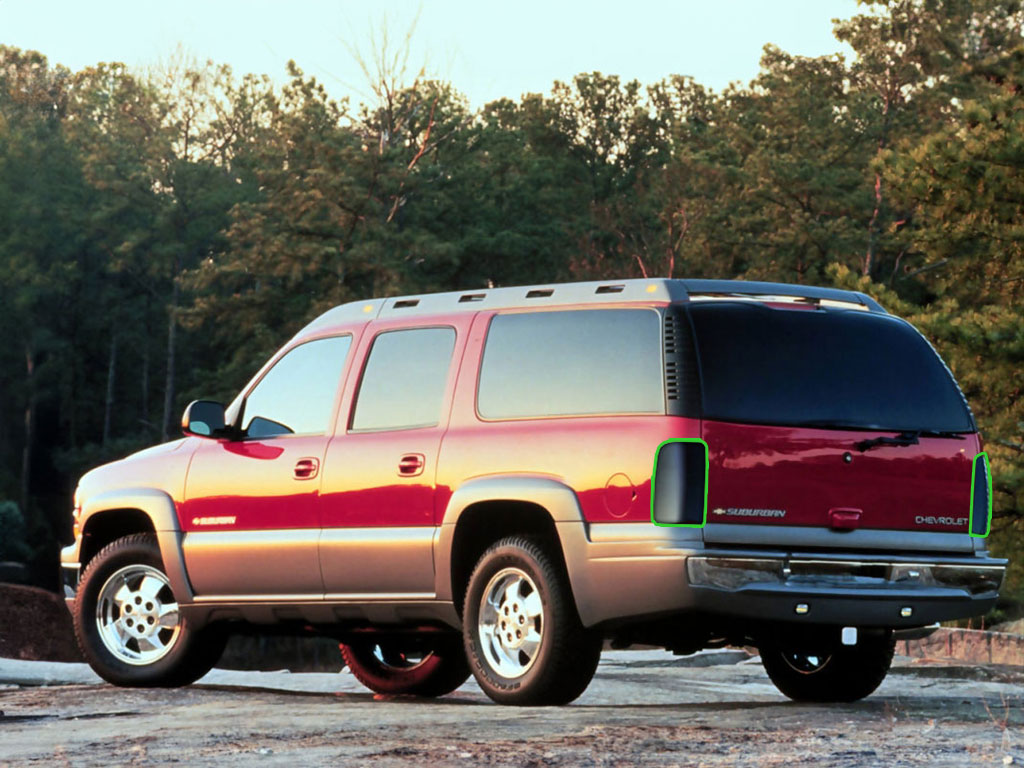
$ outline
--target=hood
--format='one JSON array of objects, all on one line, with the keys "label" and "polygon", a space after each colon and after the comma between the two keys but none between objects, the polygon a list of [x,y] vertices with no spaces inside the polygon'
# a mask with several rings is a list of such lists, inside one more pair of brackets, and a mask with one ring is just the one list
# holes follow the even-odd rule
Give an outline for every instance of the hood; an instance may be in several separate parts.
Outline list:
[{"label": "hood", "polygon": [[164,491],[176,501],[181,500],[188,463],[194,450],[196,438],[183,438],[147,448],[119,460],[102,465],[89,471],[80,479],[75,499],[76,506],[83,504],[97,495],[120,490],[145,488]]}]

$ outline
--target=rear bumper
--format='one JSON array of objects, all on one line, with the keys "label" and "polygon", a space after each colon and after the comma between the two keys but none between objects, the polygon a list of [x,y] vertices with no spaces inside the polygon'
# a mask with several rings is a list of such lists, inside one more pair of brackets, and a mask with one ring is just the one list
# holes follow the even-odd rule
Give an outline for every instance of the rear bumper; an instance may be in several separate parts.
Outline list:
[{"label": "rear bumper", "polygon": [[761,622],[802,624],[821,624],[902,629],[984,614],[996,604],[997,592],[974,596],[950,590],[902,590],[897,593],[886,593],[870,590],[812,590],[783,587],[771,589],[748,589],[730,591],[701,587],[691,587],[695,606],[705,613]]},{"label": "rear bumper", "polygon": [[698,607],[710,613],[760,620],[821,624],[843,624],[870,627],[906,628],[983,614],[994,606],[1005,571],[1006,561],[983,558],[918,558],[852,557],[840,555],[738,556],[709,553],[687,558],[688,581]]},{"label": "rear bumper", "polygon": [[[705,544],[696,529],[658,528],[649,524],[591,525],[587,540],[566,548],[568,569],[582,620],[588,626],[608,621],[639,620],[646,616],[684,614],[723,617],[731,622],[810,624],[911,629],[937,622],[982,615],[994,606],[1008,561],[977,555],[951,555],[934,552],[899,554],[866,550],[803,551],[778,547],[724,547]],[[564,539],[569,531],[558,528]]]}]

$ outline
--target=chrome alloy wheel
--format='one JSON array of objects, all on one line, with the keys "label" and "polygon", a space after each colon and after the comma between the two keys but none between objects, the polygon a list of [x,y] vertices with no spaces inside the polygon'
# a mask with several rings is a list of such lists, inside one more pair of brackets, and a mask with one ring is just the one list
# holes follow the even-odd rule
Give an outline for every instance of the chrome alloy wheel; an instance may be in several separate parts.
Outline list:
[{"label": "chrome alloy wheel", "polygon": [[789,667],[801,674],[813,674],[822,670],[831,660],[831,654],[821,655],[790,652],[782,652],[782,657]]},{"label": "chrome alloy wheel", "polygon": [[100,637],[107,650],[121,662],[139,666],[152,664],[170,652],[179,638],[180,630],[178,607],[165,575],[151,566],[136,564],[121,568],[109,577],[100,591],[96,607],[96,621]]},{"label": "chrome alloy wheel", "polygon": [[493,670],[507,679],[520,678],[530,669],[539,654],[544,630],[544,610],[537,586],[525,572],[517,568],[505,568],[492,577],[483,593],[478,616],[478,633],[483,653]]},{"label": "chrome alloy wheel", "polygon": [[433,655],[433,651],[403,651],[391,645],[374,644],[372,648],[372,654],[381,666],[399,670],[410,670],[418,667],[430,659]]}]

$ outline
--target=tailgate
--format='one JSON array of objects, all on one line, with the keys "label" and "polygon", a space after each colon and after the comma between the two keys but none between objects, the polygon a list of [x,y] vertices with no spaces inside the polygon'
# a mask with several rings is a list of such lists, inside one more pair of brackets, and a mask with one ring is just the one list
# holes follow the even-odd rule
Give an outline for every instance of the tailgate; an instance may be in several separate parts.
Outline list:
[{"label": "tailgate", "polygon": [[969,525],[972,460],[979,448],[976,435],[965,435],[963,440],[921,437],[917,446],[878,445],[862,452],[856,445],[875,436],[893,436],[897,433],[732,424],[706,421],[703,432],[709,448],[708,523],[815,526],[839,530],[865,528],[928,532],[966,532]]}]

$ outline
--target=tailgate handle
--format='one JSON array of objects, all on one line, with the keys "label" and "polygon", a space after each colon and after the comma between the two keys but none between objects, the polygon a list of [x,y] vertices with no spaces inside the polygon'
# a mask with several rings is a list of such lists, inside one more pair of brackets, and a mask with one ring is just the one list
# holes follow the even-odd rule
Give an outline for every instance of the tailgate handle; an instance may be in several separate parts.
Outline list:
[{"label": "tailgate handle", "polygon": [[829,510],[829,524],[832,529],[836,530],[849,531],[859,528],[862,510],[854,508],[833,508]]}]

